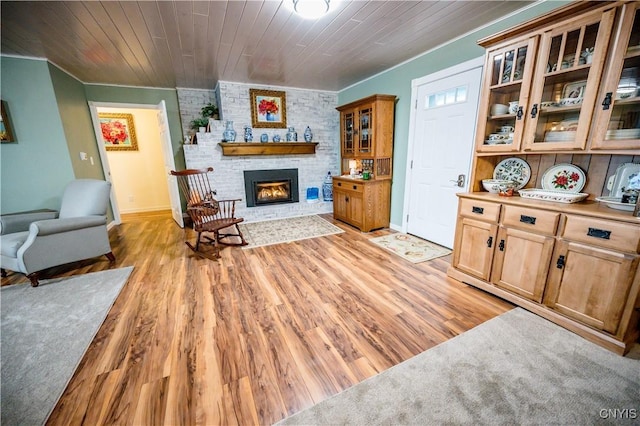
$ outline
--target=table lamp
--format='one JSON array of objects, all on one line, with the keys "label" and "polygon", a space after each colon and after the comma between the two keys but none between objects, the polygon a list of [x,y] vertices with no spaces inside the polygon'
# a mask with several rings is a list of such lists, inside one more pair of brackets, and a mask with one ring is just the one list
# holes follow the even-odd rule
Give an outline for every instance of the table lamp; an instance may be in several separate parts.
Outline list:
[{"label": "table lamp", "polygon": [[357,164],[356,160],[349,160],[350,176],[353,177],[357,174],[356,171]]}]

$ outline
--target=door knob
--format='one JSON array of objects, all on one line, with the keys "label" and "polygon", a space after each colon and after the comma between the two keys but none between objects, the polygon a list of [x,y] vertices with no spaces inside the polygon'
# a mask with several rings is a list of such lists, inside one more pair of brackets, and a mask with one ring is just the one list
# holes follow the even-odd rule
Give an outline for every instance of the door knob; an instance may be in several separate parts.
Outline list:
[{"label": "door knob", "polygon": [[454,182],[458,187],[464,187],[466,178],[467,177],[463,174],[458,175],[458,180],[450,180],[450,182]]}]

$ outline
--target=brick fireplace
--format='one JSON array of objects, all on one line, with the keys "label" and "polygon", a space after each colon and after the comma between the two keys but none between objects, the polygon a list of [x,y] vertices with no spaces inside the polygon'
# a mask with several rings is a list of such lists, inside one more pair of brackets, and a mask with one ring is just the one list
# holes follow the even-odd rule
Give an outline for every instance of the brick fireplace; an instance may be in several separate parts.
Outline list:
[{"label": "brick fireplace", "polygon": [[[225,82],[219,82],[217,89],[218,104],[223,120],[214,122],[210,133],[199,133],[197,137],[198,145],[184,145],[185,161],[187,168],[213,167],[214,171],[211,175],[211,186],[217,190],[218,199],[242,199],[236,205],[236,216],[244,218],[247,222],[313,214],[330,213],[333,207],[331,202],[306,203],[307,188],[312,187],[320,188],[328,171],[335,175],[339,172],[339,115],[336,109],[337,103],[337,93],[322,91],[253,85]],[[224,156],[218,143],[222,141],[225,120],[231,120],[238,135],[236,141],[241,143],[244,126],[251,125],[251,112],[248,89],[257,87],[272,90],[285,90],[287,98],[287,126],[294,126],[300,137],[306,126],[310,126],[314,135],[314,141],[319,143],[314,154]],[[256,207],[249,207],[245,185],[244,172],[249,170],[297,169],[298,187],[292,189],[292,196],[297,196],[298,202],[277,202],[260,204]],[[287,129],[253,128],[254,141],[258,142],[262,133],[266,133],[271,141],[276,133],[284,139]]]}]

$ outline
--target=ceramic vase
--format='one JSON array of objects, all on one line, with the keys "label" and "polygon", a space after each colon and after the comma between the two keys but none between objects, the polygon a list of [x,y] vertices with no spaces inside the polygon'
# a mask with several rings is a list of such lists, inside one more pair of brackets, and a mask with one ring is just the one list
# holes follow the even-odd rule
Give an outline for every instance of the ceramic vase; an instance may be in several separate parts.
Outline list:
[{"label": "ceramic vase", "polygon": [[331,172],[329,171],[324,181],[322,186],[323,200],[326,201],[333,201],[333,194],[332,187],[333,189]]},{"label": "ceramic vase", "polygon": [[311,142],[313,137],[313,135],[309,126],[307,126],[304,133],[304,138],[305,142]]},{"label": "ceramic vase", "polygon": [[289,127],[287,132],[286,135],[286,141],[289,142],[297,142],[297,133],[294,128],[295,127]]},{"label": "ceramic vase", "polygon": [[236,137],[236,132],[233,128],[233,121],[226,121],[226,127],[223,133],[223,137],[224,141],[229,142],[234,142]]},{"label": "ceramic vase", "polygon": [[244,138],[245,142],[252,142],[253,140],[252,128],[249,126],[245,126],[244,129]]}]

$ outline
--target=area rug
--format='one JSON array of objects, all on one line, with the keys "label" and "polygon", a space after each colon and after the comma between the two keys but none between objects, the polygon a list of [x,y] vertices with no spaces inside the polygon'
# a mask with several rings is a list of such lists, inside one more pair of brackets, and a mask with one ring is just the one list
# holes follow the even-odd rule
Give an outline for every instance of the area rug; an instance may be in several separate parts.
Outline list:
[{"label": "area rug", "polygon": [[133,267],[122,268],[57,279],[42,280],[38,288],[33,288],[27,283],[2,287],[0,293],[1,315],[1,424],[6,425],[39,425],[44,423],[67,385],[82,358],[132,271]]},{"label": "area rug", "polygon": [[248,223],[243,223],[239,225],[240,229],[248,243],[248,245],[242,248],[247,249],[276,244],[283,243],[341,233],[345,231],[316,215],[303,216]]},{"label": "area rug", "polygon": [[418,263],[450,254],[452,251],[449,249],[411,235],[400,233],[395,233],[384,236],[372,238],[369,241],[413,263]]},{"label": "area rug", "polygon": [[277,425],[414,425],[437,424],[470,425],[578,425],[615,423],[637,424],[640,414],[640,360],[614,354],[546,320],[520,308],[516,308],[360,383],[312,407],[281,421]]}]

